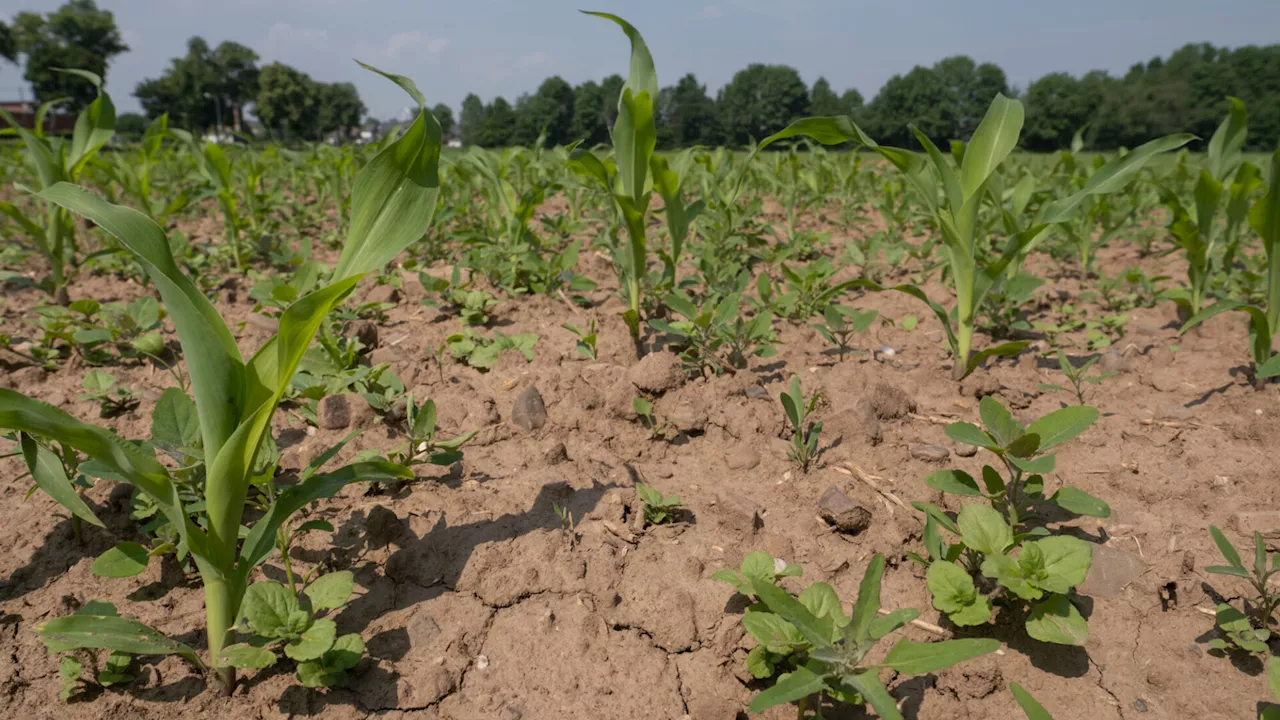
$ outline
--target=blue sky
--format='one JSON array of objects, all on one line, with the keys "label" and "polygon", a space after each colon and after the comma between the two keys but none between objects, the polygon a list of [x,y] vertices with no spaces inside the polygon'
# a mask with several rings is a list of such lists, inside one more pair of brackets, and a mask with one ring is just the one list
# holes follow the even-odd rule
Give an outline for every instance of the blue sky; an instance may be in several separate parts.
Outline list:
[{"label": "blue sky", "polygon": [[[807,83],[825,75],[837,91],[856,86],[869,100],[888,77],[955,53],[1000,64],[1019,88],[1046,72],[1103,69],[1119,74],[1132,65],[1192,41],[1234,46],[1280,41],[1280,0],[1057,0],[974,0],[964,3],[937,0],[647,0],[643,1],[595,0],[584,7],[622,14],[640,29],[652,49],[662,85],[671,84],[686,72],[695,72],[712,94],[749,62],[784,63],[797,68]],[[320,81],[354,81],[371,114],[385,119],[403,111],[407,98],[393,84],[357,68],[351,57],[415,78],[432,103],[443,101],[457,110],[468,91],[488,100],[499,94],[513,100],[554,73],[573,83],[626,70],[627,46],[623,34],[609,23],[574,12],[587,0],[206,0],[99,0],[99,6],[112,10],[132,50],[111,63],[107,85],[121,111],[139,109],[131,94],[137,81],[158,75],[172,57],[183,54],[188,36],[200,34],[213,45],[230,39],[254,48],[266,63],[277,60],[296,66]],[[8,18],[23,10],[51,11],[61,0],[0,0],[0,16]],[[0,64],[0,98],[15,97],[23,85],[20,67]]]}]

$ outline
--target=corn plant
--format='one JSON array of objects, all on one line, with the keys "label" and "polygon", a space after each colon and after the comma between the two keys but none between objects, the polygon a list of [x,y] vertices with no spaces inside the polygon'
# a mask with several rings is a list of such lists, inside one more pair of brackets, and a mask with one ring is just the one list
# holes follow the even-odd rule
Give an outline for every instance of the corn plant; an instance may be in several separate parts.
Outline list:
[{"label": "corn plant", "polygon": [[620,267],[623,289],[628,305],[622,316],[631,334],[637,356],[642,354],[641,324],[642,296],[648,261],[646,225],[652,191],[656,190],[664,202],[667,227],[671,238],[671,253],[663,258],[673,287],[675,270],[679,263],[694,206],[686,206],[682,198],[682,174],[671,167],[667,159],[654,153],[657,135],[654,123],[658,84],[652,56],[639,31],[619,16],[600,12],[585,12],[618,24],[631,41],[631,56],[629,73],[618,100],[618,115],[612,131],[614,154],[612,163],[603,162],[587,149],[573,149],[569,159],[570,167],[593,181],[611,199],[628,237],[627,252],[615,252],[615,260]]},{"label": "corn plant", "polygon": [[[34,131],[25,130],[9,112],[0,109],[0,114],[23,141],[29,163],[35,167],[38,190],[46,190],[60,183],[77,183],[91,161],[114,134],[115,110],[109,95],[102,90],[102,79],[94,73],[77,69],[58,70],[78,76],[92,83],[98,89],[98,97],[78,115],[69,146],[64,139],[43,137],[43,117],[56,102],[43,104],[35,114]],[[77,251],[75,223],[67,209],[49,203],[42,223],[33,220],[11,203],[0,201],[0,212],[12,218],[33,241],[46,262],[50,275],[41,285],[62,305],[68,302],[67,283],[75,274],[75,258]]]},{"label": "corn plant", "polygon": [[[1266,379],[1280,375],[1280,355],[1272,356],[1272,340],[1280,329],[1280,149],[1272,155],[1270,186],[1268,192],[1254,203],[1248,214],[1249,223],[1261,239],[1267,263],[1265,286],[1266,308],[1260,307],[1237,300],[1222,300],[1194,315],[1178,330],[1180,334],[1219,314],[1234,310],[1246,313],[1248,317],[1256,388],[1261,389]],[[1201,175],[1201,182],[1208,183],[1207,175]]]},{"label": "corn plant", "polygon": [[992,177],[1017,144],[1025,116],[1021,102],[997,95],[967,145],[956,143],[956,152],[945,156],[926,135],[913,128],[913,133],[926,150],[926,155],[877,144],[847,117],[821,117],[800,119],[760,143],[753,153],[779,140],[804,135],[823,144],[855,143],[875,151],[896,167],[921,198],[942,235],[949,272],[955,286],[956,304],[950,312],[933,301],[917,285],[882,286],[869,280],[853,281],[852,286],[878,291],[889,289],[904,292],[928,304],[943,326],[954,361],[953,377],[961,380],[988,358],[1013,355],[1025,348],[1026,342],[1005,343],[972,353],[975,319],[987,296],[1043,236],[1049,227],[1069,220],[1083,200],[1090,196],[1118,191],[1155,154],[1179,147],[1194,138],[1189,135],[1171,135],[1148,143],[1098,168],[1079,191],[1040,207],[1030,222],[1006,240],[1005,248],[995,257],[987,258],[988,229],[980,211],[991,193]]},{"label": "corn plant", "polygon": [[[1046,498],[1043,475],[1056,469],[1055,456],[1045,452],[1079,435],[1098,418],[1095,408],[1070,407],[1055,411],[1024,427],[995,399],[987,395],[979,405],[984,429],[963,421],[946,426],[946,434],[955,441],[989,450],[1001,460],[1008,477],[1007,482],[996,468],[983,466],[981,488],[975,478],[960,470],[941,470],[925,479],[930,488],[959,496],[984,499],[988,502],[964,504],[955,520],[933,504],[913,501],[913,506],[927,515],[923,536],[928,559],[911,552],[910,558],[928,566],[927,583],[935,607],[960,626],[984,625],[990,618],[992,597],[1017,609],[1027,606],[1026,630],[1033,639],[1068,645],[1084,645],[1088,631],[1086,621],[1068,598],[1070,590],[1084,581],[1092,560],[1091,545],[1075,537],[1053,534],[1041,525],[1027,526],[1038,518],[1034,510],[1048,501],[1077,516],[1108,517],[1111,509],[1105,502],[1071,486],[1064,486]],[[942,539],[939,527],[959,536],[960,542],[948,544]]]},{"label": "corn plant", "polygon": [[[1247,136],[1247,111],[1242,101],[1229,97],[1230,110],[1212,136],[1206,150],[1208,166],[1202,169],[1195,181],[1192,202],[1185,202],[1171,187],[1161,188],[1161,198],[1174,216],[1169,228],[1176,242],[1184,250],[1188,266],[1188,286],[1183,292],[1170,296],[1189,317],[1201,313],[1210,283],[1216,270],[1216,250],[1220,243],[1234,248],[1249,213],[1248,197],[1258,184],[1259,168],[1243,160],[1242,150]],[[1217,223],[1217,216],[1224,208],[1225,198],[1225,223]]]},{"label": "corn plant", "polygon": [[417,116],[406,132],[364,166],[355,183],[348,236],[330,282],[293,302],[279,318],[279,331],[245,362],[225,321],[174,262],[164,232],[142,213],[103,201],[86,190],[69,184],[53,184],[37,194],[41,199],[91,219],[131,251],[156,286],[179,335],[191,379],[207,471],[204,485],[207,525],[194,523],[168,471],[150,452],[20,393],[0,389],[0,426],[34,434],[85,454],[150,497],[194,558],[205,588],[207,661],[202,663],[195,650],[135,621],[109,615],[73,615],[48,621],[37,629],[52,653],[88,647],[138,654],[179,654],[211,670],[212,683],[221,694],[230,694],[235,685],[235,669],[224,656],[254,569],[276,549],[277,531],[293,513],[314,500],[330,496],[350,481],[372,477],[401,478],[411,475],[407,468],[387,463],[359,463],[312,477],[282,492],[259,521],[244,529],[244,512],[256,458],[267,443],[273,415],[297,367],[326,315],[350,295],[364,275],[387,264],[409,244],[422,237],[433,216],[439,188],[440,128],[412,80],[366,67],[400,85],[418,104]]},{"label": "corn plant", "polygon": [[[813,583],[796,596],[777,585],[779,577],[801,574],[799,566],[789,565],[780,570],[770,554],[758,551],[747,554],[739,572],[720,570],[710,578],[728,584],[754,601],[742,617],[743,627],[759,644],[748,653],[747,669],[758,680],[776,679],[771,686],[755,696],[748,707],[753,714],[784,703],[797,703],[797,719],[820,717],[824,696],[853,706],[869,705],[883,720],[902,720],[903,716],[879,676],[884,669],[905,675],[928,674],[997,650],[1001,643],[992,639],[961,639],[927,643],[899,640],[877,664],[867,664],[865,659],[880,641],[918,617],[917,609],[901,609],[880,615],[880,598],[885,559],[877,553],[867,565],[851,615],[846,616],[836,591],[827,583]],[[816,697],[816,715],[807,715],[810,699]]]}]

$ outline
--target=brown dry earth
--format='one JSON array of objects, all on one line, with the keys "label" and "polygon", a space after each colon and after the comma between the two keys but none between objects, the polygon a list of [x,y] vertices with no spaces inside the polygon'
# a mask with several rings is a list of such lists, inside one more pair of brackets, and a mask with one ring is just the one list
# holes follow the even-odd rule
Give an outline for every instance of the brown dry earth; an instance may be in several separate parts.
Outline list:
[{"label": "brown dry earth", "polygon": [[[99,483],[88,495],[108,529],[87,528],[82,543],[43,493],[22,500],[29,487],[12,458],[0,464],[0,718],[385,718],[536,720],[664,719],[733,720],[760,688],[744,670],[751,641],[741,630],[742,597],[706,577],[758,548],[805,567],[802,582],[829,581],[848,604],[873,552],[887,554],[883,607],[918,607],[924,620],[948,626],[929,603],[922,572],[903,555],[920,547],[921,516],[908,505],[913,499],[959,507],[924,485],[929,472],[949,465],[978,473],[983,457],[961,457],[932,417],[976,421],[979,396],[992,393],[1026,420],[1057,409],[1069,396],[1039,392],[1038,383],[1060,381],[1055,363],[1032,353],[980,370],[962,384],[951,381],[936,322],[915,300],[891,293],[848,299],[887,318],[922,317],[914,332],[878,324],[861,342],[898,351],[835,361],[813,329],[779,321],[779,354],[733,376],[689,381],[667,353],[635,362],[604,257],[585,252],[579,268],[603,284],[587,311],[544,296],[506,300],[495,313],[498,330],[540,334],[534,363],[510,353],[487,375],[458,364],[435,365],[432,352],[459,323],[421,306],[418,283],[405,281],[371,360],[389,362],[416,397],[436,400],[444,435],[480,430],[460,466],[380,493],[356,484],[304,513],[333,522],[335,534],[311,533],[294,553],[294,567],[353,570],[359,595],[337,618],[340,633],[361,632],[369,649],[348,690],[313,691],[300,688],[286,665],[246,677],[232,699],[215,699],[192,668],[175,658],[144,662],[136,683],[65,704],[58,701],[57,665],[32,630],[37,624],[99,598],[187,643],[202,644],[203,602],[197,581],[160,562],[136,579],[101,579],[88,572],[91,559],[117,542],[136,538],[126,488]],[[1121,373],[1090,392],[1103,417],[1081,437],[1061,448],[1049,489],[1068,482],[1109,501],[1113,516],[1067,523],[1070,532],[1098,544],[1084,602],[1091,634],[1084,649],[1030,641],[1015,620],[979,629],[1005,642],[1001,652],[934,675],[887,679],[907,718],[1021,718],[1007,684],[1019,681],[1061,720],[1132,718],[1251,719],[1269,690],[1260,668],[1207,653],[1214,603],[1246,593],[1244,582],[1206,574],[1202,568],[1219,560],[1206,528],[1217,523],[1237,542],[1255,528],[1280,541],[1276,471],[1277,385],[1256,393],[1247,383],[1245,334],[1234,319],[1222,318],[1181,339],[1172,305],[1137,312],[1104,365]],[[788,463],[779,393],[793,372],[824,397],[821,462],[807,474]],[[5,365],[2,382],[96,422],[96,407],[76,399],[85,368],[72,361],[56,373]],[[107,424],[126,437],[145,437],[155,396],[171,381],[162,368],[132,365],[107,368],[146,397],[137,409]],[[297,468],[348,432],[313,428],[282,411],[275,429],[286,467]],[[633,487],[638,480],[680,496],[689,513],[675,525],[643,529]],[[833,486],[871,513],[870,527],[855,536],[836,532],[816,516],[818,499]],[[247,354],[265,339],[243,291],[225,290],[217,301]],[[86,276],[72,290],[72,296],[127,301],[146,290],[112,278]],[[643,391],[680,432],[654,440],[632,415],[631,398]],[[394,446],[398,433],[357,410],[353,422],[367,431],[334,461],[348,461],[359,448]],[[601,325],[600,359],[580,360],[564,321],[583,326],[590,315]],[[530,430],[511,421],[517,398],[533,388],[545,402],[545,424]],[[0,329],[22,335],[18,318],[42,297],[10,291]],[[1109,249],[1102,256],[1109,269],[1137,262],[1129,249]],[[570,508],[576,528],[562,532],[552,505]],[[1079,293],[1077,280],[1057,279],[1048,293]],[[827,718],[863,717],[859,709],[825,710]],[[760,718],[793,718],[793,708],[775,708]],[[913,640],[937,639],[930,631],[908,627]],[[271,561],[262,575],[279,579],[279,562]],[[948,291],[934,284],[930,296],[946,300]]]}]

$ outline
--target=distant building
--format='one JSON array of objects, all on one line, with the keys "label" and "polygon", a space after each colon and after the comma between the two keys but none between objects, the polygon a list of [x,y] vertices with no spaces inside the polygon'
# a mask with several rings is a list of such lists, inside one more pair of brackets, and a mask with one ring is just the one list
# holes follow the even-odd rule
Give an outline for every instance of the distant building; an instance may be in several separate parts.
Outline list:
[{"label": "distant building", "polygon": [[[34,129],[37,104],[30,101],[0,101],[0,108],[11,114],[21,127],[30,130]],[[76,120],[75,115],[47,112],[43,119],[43,129],[46,134],[61,134],[73,132]]]}]

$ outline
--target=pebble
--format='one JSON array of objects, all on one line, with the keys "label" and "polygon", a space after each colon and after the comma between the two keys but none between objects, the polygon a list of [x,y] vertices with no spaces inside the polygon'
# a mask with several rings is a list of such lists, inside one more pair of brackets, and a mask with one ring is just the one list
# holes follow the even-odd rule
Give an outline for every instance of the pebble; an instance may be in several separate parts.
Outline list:
[{"label": "pebble", "polygon": [[356,337],[363,347],[366,352],[375,349],[378,345],[378,341],[379,337],[377,324],[371,321],[365,321],[357,325],[355,332]]},{"label": "pebble", "polygon": [[962,457],[974,457],[978,452],[979,448],[976,446],[964,444],[958,444],[954,449],[955,455]]},{"label": "pebble", "polygon": [[735,447],[726,453],[726,462],[730,470],[749,470],[753,469],[759,465],[762,459],[760,453],[754,448],[749,445],[744,443]]},{"label": "pebble", "polygon": [[869,526],[871,519],[871,514],[868,510],[851,499],[836,486],[829,486],[818,501],[819,516],[825,521],[831,524],[838,530],[845,533],[854,534],[860,533]]},{"label": "pebble", "polygon": [[1093,545],[1092,562],[1085,580],[1077,589],[1080,594],[1105,599],[1117,597],[1128,585],[1139,577],[1146,569],[1146,562],[1140,557],[1127,551],[1104,545]]},{"label": "pebble", "polygon": [[911,455],[917,459],[928,462],[942,462],[946,461],[951,452],[945,447],[939,445],[929,444],[917,444],[911,448]]},{"label": "pebble", "polygon": [[542,396],[534,386],[530,386],[519,395],[512,410],[510,418],[512,423],[527,431],[533,431],[541,428],[547,423],[547,412]]},{"label": "pebble", "polygon": [[362,426],[371,418],[372,412],[367,403],[362,397],[354,393],[346,393],[337,395],[330,395],[321,399],[317,412],[317,424],[320,428],[332,430],[347,428],[353,425]]}]

